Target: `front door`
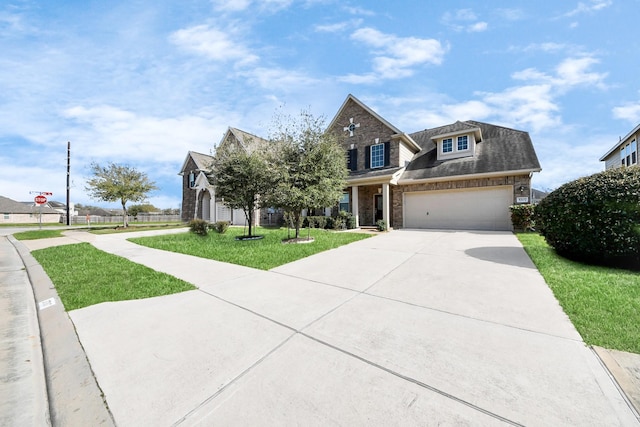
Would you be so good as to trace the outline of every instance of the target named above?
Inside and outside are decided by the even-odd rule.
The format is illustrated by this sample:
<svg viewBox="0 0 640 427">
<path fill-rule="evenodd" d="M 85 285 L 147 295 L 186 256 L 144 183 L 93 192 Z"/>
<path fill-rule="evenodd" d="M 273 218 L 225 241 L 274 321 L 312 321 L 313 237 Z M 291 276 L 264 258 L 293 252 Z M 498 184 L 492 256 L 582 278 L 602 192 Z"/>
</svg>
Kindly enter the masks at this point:
<svg viewBox="0 0 640 427">
<path fill-rule="evenodd" d="M 374 223 L 378 221 L 383 219 L 383 198 L 381 194 L 376 194 L 374 197 Z"/>
</svg>

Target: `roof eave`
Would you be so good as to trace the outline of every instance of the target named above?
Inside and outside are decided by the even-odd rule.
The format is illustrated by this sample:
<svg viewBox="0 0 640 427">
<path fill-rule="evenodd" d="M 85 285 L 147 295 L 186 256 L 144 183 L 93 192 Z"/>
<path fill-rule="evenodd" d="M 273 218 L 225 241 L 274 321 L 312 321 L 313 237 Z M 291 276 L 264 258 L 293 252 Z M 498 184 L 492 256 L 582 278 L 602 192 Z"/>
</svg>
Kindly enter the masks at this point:
<svg viewBox="0 0 640 427">
<path fill-rule="evenodd" d="M 541 171 L 541 168 L 535 168 L 531 169 L 526 169 L 505 171 L 491 172 L 476 174 L 471 174 L 448 176 L 429 178 L 414 179 L 408 178 L 398 180 L 398 185 L 403 185 L 418 184 L 436 182 L 460 180 L 489 178 L 510 175 L 516 175 L 529 174 Z"/>
<path fill-rule="evenodd" d="M 615 151 L 623 144 L 626 143 L 626 140 L 632 137 L 636 132 L 640 131 L 640 124 L 639 124 L 623 138 L 622 138 L 614 145 L 611 148 L 608 152 L 599 159 L 599 161 L 603 161 Z"/>
</svg>

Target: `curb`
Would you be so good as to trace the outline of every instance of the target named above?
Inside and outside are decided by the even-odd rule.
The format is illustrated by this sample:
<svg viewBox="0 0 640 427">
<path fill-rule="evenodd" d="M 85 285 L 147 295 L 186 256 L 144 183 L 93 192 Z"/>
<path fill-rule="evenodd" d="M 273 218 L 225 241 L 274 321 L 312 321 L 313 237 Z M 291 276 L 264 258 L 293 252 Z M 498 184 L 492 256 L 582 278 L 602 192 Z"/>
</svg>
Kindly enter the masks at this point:
<svg viewBox="0 0 640 427">
<path fill-rule="evenodd" d="M 634 386 L 629 378 L 627 374 L 609 350 L 596 346 L 590 346 L 591 349 L 607 372 L 635 417 L 640 421 L 640 402 L 634 400 L 631 395 L 631 390 L 634 390 Z"/>
<path fill-rule="evenodd" d="M 8 236 L 9 240 L 18 252 L 26 269 L 33 292 L 41 345 L 50 419 L 53 426 L 81 425 L 90 426 L 116 426 L 114 421 L 79 340 L 72 322 L 58 296 L 55 287 L 43 269 L 26 247 L 12 236 Z"/>
</svg>

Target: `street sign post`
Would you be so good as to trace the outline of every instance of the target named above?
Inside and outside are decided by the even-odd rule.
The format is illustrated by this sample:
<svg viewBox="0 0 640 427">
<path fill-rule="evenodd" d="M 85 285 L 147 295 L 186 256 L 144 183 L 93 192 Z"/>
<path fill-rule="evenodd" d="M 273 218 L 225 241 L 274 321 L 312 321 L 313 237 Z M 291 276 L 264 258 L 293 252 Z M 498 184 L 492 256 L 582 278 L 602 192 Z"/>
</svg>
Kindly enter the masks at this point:
<svg viewBox="0 0 640 427">
<path fill-rule="evenodd" d="M 37 194 L 34 199 L 36 206 L 39 206 L 39 229 L 43 228 L 42 227 L 42 205 L 46 204 L 47 200 L 46 196 L 50 196 L 54 193 L 50 192 L 32 191 L 31 190 L 30 194 Z"/>
</svg>

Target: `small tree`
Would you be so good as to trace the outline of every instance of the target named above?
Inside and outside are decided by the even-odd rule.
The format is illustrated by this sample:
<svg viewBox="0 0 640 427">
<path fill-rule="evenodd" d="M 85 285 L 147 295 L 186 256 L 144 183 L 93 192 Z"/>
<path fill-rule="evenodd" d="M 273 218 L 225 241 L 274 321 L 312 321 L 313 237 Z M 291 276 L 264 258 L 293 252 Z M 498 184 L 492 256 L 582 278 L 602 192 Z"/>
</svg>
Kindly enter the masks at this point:
<svg viewBox="0 0 640 427">
<path fill-rule="evenodd" d="M 128 227 L 126 203 L 130 201 L 133 202 L 140 202 L 146 199 L 149 193 L 158 189 L 154 182 L 150 181 L 146 174 L 128 166 L 111 163 L 107 166 L 103 167 L 96 163 L 92 163 L 90 167 L 93 177 L 87 180 L 87 184 L 85 188 L 91 198 L 108 202 L 120 201 L 123 212 L 123 226 Z"/>
<path fill-rule="evenodd" d="M 272 164 L 268 161 L 264 144 L 260 141 L 249 140 L 244 147 L 239 144 L 226 143 L 216 149 L 213 162 L 211 166 L 217 195 L 223 198 L 225 204 L 234 209 L 242 209 L 248 222 L 249 232 L 247 236 L 251 237 L 255 210 L 263 206 L 264 196 L 273 186 L 273 180 L 276 176 L 273 170 Z"/>
<path fill-rule="evenodd" d="M 299 238 L 302 211 L 306 208 L 334 206 L 338 203 L 346 183 L 347 172 L 344 149 L 339 145 L 336 136 L 323 132 L 324 118 L 314 118 L 310 112 L 303 110 L 298 118 L 284 117 L 276 117 L 276 129 L 271 138 L 272 148 L 270 152 L 273 157 L 271 163 L 275 165 L 278 176 L 276 184 L 268 194 L 270 204 L 283 209 L 295 226 L 295 238 Z"/>
</svg>

